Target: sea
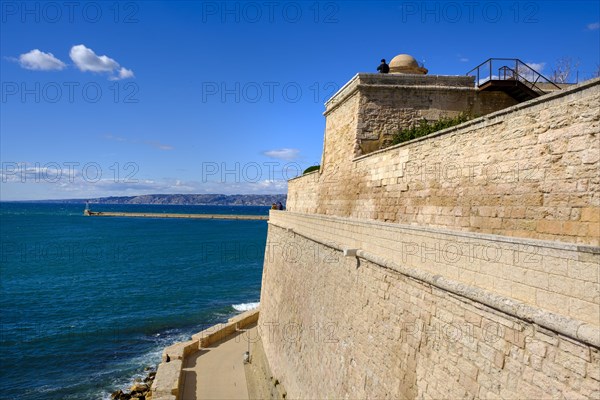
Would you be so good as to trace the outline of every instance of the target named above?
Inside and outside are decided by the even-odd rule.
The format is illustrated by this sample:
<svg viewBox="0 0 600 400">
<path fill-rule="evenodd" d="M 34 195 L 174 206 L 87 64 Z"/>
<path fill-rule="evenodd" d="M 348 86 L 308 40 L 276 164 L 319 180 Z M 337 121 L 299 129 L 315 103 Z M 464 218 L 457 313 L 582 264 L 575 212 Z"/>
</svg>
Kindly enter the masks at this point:
<svg viewBox="0 0 600 400">
<path fill-rule="evenodd" d="M 159 363 L 163 348 L 175 342 L 188 340 L 191 335 L 258 305 L 267 230 L 267 221 L 133 218 L 125 217 L 88 217 L 83 215 L 84 204 L 38 203 L 17 203 L 1 202 L 0 207 L 0 399 L 108 399 L 113 391 L 130 387 L 135 378 L 142 378 Z M 237 206 L 94 205 L 92 211 L 268 215 L 269 207 Z"/>
</svg>

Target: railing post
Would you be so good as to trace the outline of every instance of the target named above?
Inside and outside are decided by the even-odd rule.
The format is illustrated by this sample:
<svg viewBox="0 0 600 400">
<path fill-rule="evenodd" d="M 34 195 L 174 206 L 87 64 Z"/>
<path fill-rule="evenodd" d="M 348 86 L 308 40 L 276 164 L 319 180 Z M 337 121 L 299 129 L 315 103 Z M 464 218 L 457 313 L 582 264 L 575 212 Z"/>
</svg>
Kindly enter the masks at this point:
<svg viewBox="0 0 600 400">
<path fill-rule="evenodd" d="M 503 80 L 507 80 L 507 69 L 512 72 L 514 80 L 527 84 L 528 84 L 531 89 L 536 89 L 543 93 L 545 92 L 536 85 L 542 81 L 553 86 L 557 89 L 561 89 L 558 85 L 518 59 L 514 58 L 489 58 L 489 59 L 480 64 L 468 73 L 467 74 L 475 70 L 477 71 L 476 76 L 477 81 L 476 84 L 479 88 L 481 79 L 481 70 L 487 62 L 489 65 L 489 73 L 488 80 L 493 80 L 493 74 L 494 66 L 493 64 L 494 60 L 505 62 L 508 63 L 502 67 L 498 69 L 498 79 Z M 509 62 L 513 62 L 514 68 L 507 67 Z M 528 78 L 527 73 L 532 76 Z"/>
</svg>

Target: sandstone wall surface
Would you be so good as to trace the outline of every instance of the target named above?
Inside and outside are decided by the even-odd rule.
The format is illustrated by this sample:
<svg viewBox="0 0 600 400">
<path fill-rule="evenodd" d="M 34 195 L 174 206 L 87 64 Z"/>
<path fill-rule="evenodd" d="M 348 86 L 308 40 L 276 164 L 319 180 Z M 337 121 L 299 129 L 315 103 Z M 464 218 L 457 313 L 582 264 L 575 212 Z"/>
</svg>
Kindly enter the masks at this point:
<svg viewBox="0 0 600 400">
<path fill-rule="evenodd" d="M 562 398 L 579 399 L 600 397 L 600 355 L 598 346 L 563 334 L 438 287 L 362 257 L 347 256 L 323 239 L 346 241 L 327 232 L 320 226 L 298 233 L 302 226 L 300 216 L 272 211 L 273 220 L 270 224 L 263 277 L 259 326 L 263 328 L 262 341 L 274 378 L 285 386 L 288 398 L 349 398 L 438 399 L 442 398 L 529 399 Z M 315 221 L 306 219 L 303 225 L 310 226 Z M 321 239 L 315 235 L 321 229 Z"/>
<path fill-rule="evenodd" d="M 318 215 L 307 215 L 288 211 L 284 213 L 271 212 L 269 223 L 288 227 L 296 233 L 327 243 L 337 243 L 345 248 L 360 250 L 383 257 L 404 268 L 439 276 L 509 298 L 525 304 L 598 327 L 600 326 L 600 252 L 598 248 L 563 243 L 460 232 L 426 227 L 414 227 L 391 223 Z M 287 247 L 281 249 L 291 258 L 300 250 L 297 245 L 286 242 Z M 570 332 L 575 338 L 581 325 L 574 325 Z M 531 320 L 530 315 L 523 315 Z"/>
<path fill-rule="evenodd" d="M 328 105 L 323 158 L 320 172 L 289 181 L 287 207 L 291 211 L 360 218 L 529 238 L 545 239 L 593 245 L 600 245 L 600 178 L 598 170 L 600 161 L 600 79 L 595 79 L 565 91 L 551 94 L 480 118 L 435 134 L 360 157 L 360 132 L 365 126 L 360 116 L 366 112 L 358 92 L 349 95 L 340 90 L 341 100 L 332 99 Z"/>
<path fill-rule="evenodd" d="M 430 122 L 447 117 L 454 117 L 463 113 L 473 116 L 480 116 L 515 105 L 517 101 L 503 92 L 480 92 L 474 85 L 473 78 L 465 76 L 399 76 L 371 75 L 359 74 L 357 88 L 360 99 L 357 130 L 358 147 L 356 156 L 370 153 L 390 145 L 394 134 L 400 130 L 411 127 L 423 119 Z M 328 116 L 332 114 L 331 105 L 324 114 Z"/>
</svg>

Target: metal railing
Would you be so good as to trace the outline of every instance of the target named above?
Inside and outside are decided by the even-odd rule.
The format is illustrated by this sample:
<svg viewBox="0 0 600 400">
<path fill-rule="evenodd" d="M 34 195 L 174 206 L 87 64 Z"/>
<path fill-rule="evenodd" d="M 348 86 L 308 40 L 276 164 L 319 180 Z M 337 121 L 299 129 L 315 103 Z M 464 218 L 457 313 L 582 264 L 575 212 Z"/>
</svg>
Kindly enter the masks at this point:
<svg viewBox="0 0 600 400">
<path fill-rule="evenodd" d="M 530 89 L 540 94 L 543 94 L 553 90 L 560 89 L 560 87 L 525 63 L 518 59 L 504 58 L 490 58 L 471 70 L 466 75 L 475 77 L 475 82 L 477 87 L 494 80 L 509 81 L 518 81 L 524 84 Z"/>
</svg>

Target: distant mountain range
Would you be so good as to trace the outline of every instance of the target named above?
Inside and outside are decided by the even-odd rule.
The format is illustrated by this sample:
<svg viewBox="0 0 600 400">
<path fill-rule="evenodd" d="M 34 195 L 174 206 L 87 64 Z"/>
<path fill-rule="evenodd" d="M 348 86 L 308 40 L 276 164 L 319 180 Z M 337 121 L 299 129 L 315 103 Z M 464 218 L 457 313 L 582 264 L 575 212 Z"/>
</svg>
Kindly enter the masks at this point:
<svg viewBox="0 0 600 400">
<path fill-rule="evenodd" d="M 47 200 L 42 202 L 83 204 L 89 201 L 90 204 L 146 204 L 169 205 L 228 205 L 251 206 L 269 206 L 273 203 L 281 202 L 285 205 L 287 195 L 283 194 L 263 195 L 235 195 L 213 194 L 150 194 L 152 195 L 129 196 L 107 197 L 83 199 Z"/>
</svg>

